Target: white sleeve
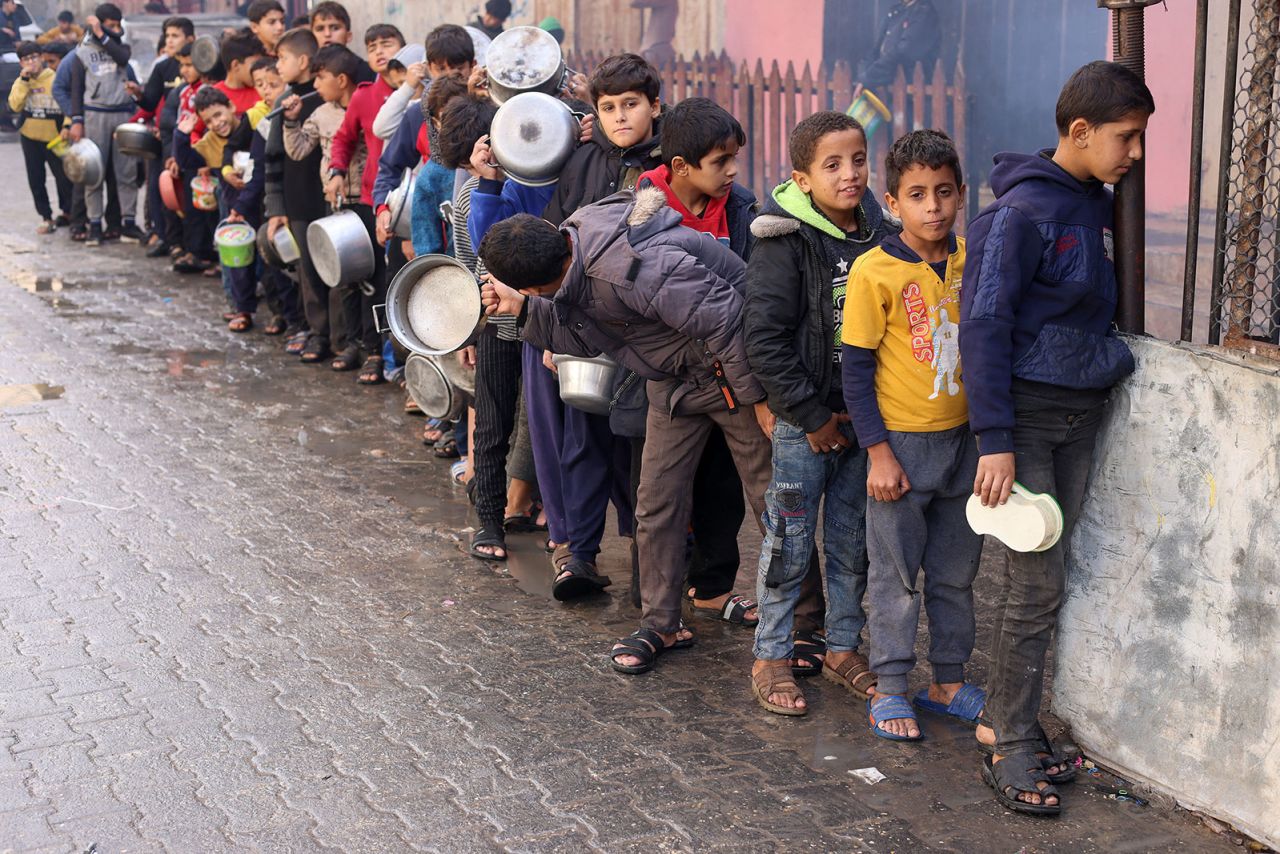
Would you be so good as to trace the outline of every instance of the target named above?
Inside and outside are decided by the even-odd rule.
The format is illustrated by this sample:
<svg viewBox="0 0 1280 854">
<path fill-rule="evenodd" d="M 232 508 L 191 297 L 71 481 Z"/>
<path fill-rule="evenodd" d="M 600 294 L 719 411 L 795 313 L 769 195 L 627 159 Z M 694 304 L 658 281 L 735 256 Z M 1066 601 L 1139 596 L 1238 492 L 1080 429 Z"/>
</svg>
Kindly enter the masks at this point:
<svg viewBox="0 0 1280 854">
<path fill-rule="evenodd" d="M 414 88 L 406 83 L 391 94 L 383 104 L 374 120 L 372 127 L 374 134 L 379 138 L 385 141 L 390 140 L 399 126 L 408 107 L 413 98 Z"/>
</svg>

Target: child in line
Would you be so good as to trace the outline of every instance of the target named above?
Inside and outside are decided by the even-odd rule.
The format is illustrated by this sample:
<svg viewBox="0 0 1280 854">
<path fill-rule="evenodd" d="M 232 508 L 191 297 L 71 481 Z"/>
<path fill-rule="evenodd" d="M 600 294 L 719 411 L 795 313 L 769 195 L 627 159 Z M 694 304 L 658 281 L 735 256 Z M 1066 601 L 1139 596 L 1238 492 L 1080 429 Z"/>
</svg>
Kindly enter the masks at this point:
<svg viewBox="0 0 1280 854">
<path fill-rule="evenodd" d="M 335 44 L 348 46 L 353 38 L 350 14 L 343 4 L 334 0 L 323 0 L 312 9 L 307 24 L 317 40 L 319 47 Z M 378 74 L 363 59 L 357 73 L 358 83 L 372 83 Z"/>
<path fill-rule="evenodd" d="M 457 170 L 448 167 L 428 148 L 423 152 L 424 160 L 415 180 L 411 206 L 412 238 L 415 255 L 451 252 L 450 223 L 442 221 L 441 204 L 452 199 Z M 434 81 L 422 104 L 439 149 L 438 131 L 444 110 L 451 101 L 459 97 L 469 97 L 466 82 L 456 75 L 447 75 Z M 426 140 L 425 132 L 420 138 Z"/>
<path fill-rule="evenodd" d="M 840 333 L 849 270 L 859 256 L 876 246 L 891 231 L 874 196 L 867 192 L 867 140 L 861 124 L 839 112 L 817 112 L 799 123 L 788 138 L 793 177 L 776 188 L 752 227 L 757 240 L 749 265 L 746 310 L 747 347 L 754 371 L 768 394 L 768 416 L 762 425 L 772 440 L 773 470 L 757 584 L 759 612 L 752 677 L 753 695 L 766 710 L 783 715 L 804 715 L 808 708 L 792 672 L 794 613 L 811 570 L 820 515 L 822 520 L 826 581 L 826 655 L 822 665 L 823 676 L 864 699 L 874 681 L 866 657 L 858 651 L 865 618 L 862 602 L 866 587 L 865 489 L 866 453 L 857 448 L 841 390 Z"/>
<path fill-rule="evenodd" d="M 1057 815 L 1062 807 L 1053 784 L 1071 779 L 1076 773 L 1059 757 L 1038 723 L 1045 658 L 1064 593 L 1066 570 L 1064 555 L 1084 500 L 1097 435 L 1112 386 L 1134 369 L 1132 353 L 1111 327 L 1116 307 L 1112 195 L 1104 185 L 1117 183 L 1143 154 L 1142 137 L 1155 106 L 1149 89 L 1137 75 L 1118 64 L 1097 61 L 1080 68 L 1064 85 L 1056 105 L 1057 148 L 1030 155 L 998 154 L 990 179 L 997 200 L 968 226 L 970 257 L 964 274 L 959 340 L 972 428 L 980 454 L 973 490 L 988 507 L 1006 502 L 1015 480 L 1030 491 L 1054 495 L 1065 520 L 1060 541 L 1046 552 L 1005 552 L 1005 599 L 995 624 L 986 718 L 992 725 L 978 728 L 978 739 L 995 753 L 984 760 L 983 775 L 1004 806 L 1022 812 Z"/>
<path fill-rule="evenodd" d="M 164 107 L 183 85 L 177 56 L 182 47 L 194 41 L 194 24 L 190 19 L 182 17 L 170 17 L 163 22 L 160 55 L 153 66 L 138 103 L 139 121 L 152 117 L 157 118 L 157 131 L 162 143 L 162 157 L 145 161 L 149 233 L 146 248 L 147 257 L 163 257 L 169 254 L 171 246 L 169 238 L 177 235 L 181 228 L 177 215 L 163 206 L 159 188 L 160 176 L 164 170 L 164 161 L 171 147 L 174 124 L 163 127 Z"/>
<path fill-rule="evenodd" d="M 985 692 L 964 682 L 964 666 L 972 654 L 975 632 L 972 586 L 978 567 L 983 541 L 968 525 L 965 511 L 977 465 L 976 446 L 970 435 L 959 357 L 957 322 L 965 242 L 950 231 L 965 197 L 959 159 L 952 141 L 942 132 L 920 129 L 897 140 L 886 157 L 887 204 L 904 228 L 858 259 L 850 274 L 842 329 L 844 394 L 857 438 L 869 457 L 866 522 L 869 562 L 871 665 L 877 680 L 868 705 L 873 734 L 892 740 L 918 740 L 922 736 L 907 696 L 907 678 L 916 664 L 915 645 L 921 600 L 916 581 L 923 570 L 923 603 L 929 617 L 931 686 L 915 697 L 916 706 L 974 722 L 985 703 Z"/>
<path fill-rule="evenodd" d="M 298 120 L 303 105 L 297 95 L 290 95 L 282 104 L 284 121 L 283 140 L 287 156 L 294 161 L 306 160 L 317 148 L 322 152 L 315 179 L 320 180 L 328 174 L 333 141 L 348 112 L 348 106 L 356 89 L 355 76 L 360 59 L 344 45 L 330 44 L 317 51 L 313 62 L 315 90 L 323 101 L 303 122 Z M 361 291 L 355 283 L 339 288 L 337 307 L 342 319 L 342 324 L 334 323 L 335 317 L 330 317 L 334 351 L 338 354 L 331 364 L 333 371 L 353 370 L 360 365 L 360 345 L 364 321 Z M 347 205 L 346 200 L 357 197 L 366 163 L 366 150 L 361 142 L 352 158 L 344 184 L 328 184 L 325 198 L 331 206 Z M 335 304 L 331 299 L 330 310 L 334 312 Z M 371 308 L 368 323 L 373 324 Z"/>
<path fill-rule="evenodd" d="M 47 189 L 46 165 L 55 179 L 60 214 L 58 219 L 64 224 L 70 224 L 72 185 L 63 170 L 60 159 L 48 148 L 48 143 L 61 134 L 65 118 L 52 93 L 55 70 L 45 67 L 41 46 L 34 43 L 23 43 L 17 49 L 21 70 L 8 95 L 9 108 L 24 118 L 19 133 L 30 193 L 41 221 L 36 230 L 40 234 L 53 233 L 57 227 Z"/>
<path fill-rule="evenodd" d="M 172 268 L 177 272 L 187 274 L 200 273 L 208 277 L 220 277 L 213 248 L 213 231 L 218 219 L 217 212 L 196 209 L 190 183 L 206 165 L 198 158 L 184 158 L 189 167 L 182 164 L 177 155 L 178 127 L 187 127 L 186 138 L 191 147 L 199 143 L 207 131 L 195 107 L 195 100 L 203 89 L 212 87 L 214 71 L 204 75 L 196 70 L 191 55 L 191 45 L 187 44 L 178 50 L 179 73 L 186 85 L 178 91 L 176 97 L 175 130 L 171 137 L 170 154 L 166 166 L 182 187 L 183 210 L 181 224 L 181 251 L 175 257 Z"/>
<path fill-rule="evenodd" d="M 244 14 L 249 21 L 249 29 L 262 45 L 268 56 L 274 56 L 280 38 L 286 30 L 285 11 L 279 0 L 252 0 Z"/>
<path fill-rule="evenodd" d="M 266 53 L 266 49 L 251 31 L 244 29 L 223 40 L 219 53 L 226 77 L 213 85 L 228 96 L 237 115 L 241 116 L 261 100 L 253 84 L 252 69 L 254 63 Z"/>
</svg>

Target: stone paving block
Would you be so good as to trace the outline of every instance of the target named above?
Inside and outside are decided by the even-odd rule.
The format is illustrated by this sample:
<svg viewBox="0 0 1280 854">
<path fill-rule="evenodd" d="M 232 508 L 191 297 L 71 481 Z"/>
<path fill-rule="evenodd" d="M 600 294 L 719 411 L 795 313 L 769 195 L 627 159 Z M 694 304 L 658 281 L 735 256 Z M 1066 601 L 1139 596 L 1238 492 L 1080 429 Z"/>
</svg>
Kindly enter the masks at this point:
<svg viewBox="0 0 1280 854">
<path fill-rule="evenodd" d="M 0 811 L 0 827 L 5 828 L 4 850 L 17 852 L 42 851 L 56 851 L 65 852 L 75 850 L 71 838 L 52 828 L 49 823 L 48 818 L 53 808 L 24 808 L 11 811 Z"/>
</svg>

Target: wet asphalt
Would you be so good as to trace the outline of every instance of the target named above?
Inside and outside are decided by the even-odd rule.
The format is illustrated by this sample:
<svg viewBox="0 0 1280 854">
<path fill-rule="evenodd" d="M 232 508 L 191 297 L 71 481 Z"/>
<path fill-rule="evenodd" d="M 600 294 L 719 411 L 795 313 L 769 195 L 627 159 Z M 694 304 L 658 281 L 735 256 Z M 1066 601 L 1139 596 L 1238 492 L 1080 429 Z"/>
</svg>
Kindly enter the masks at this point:
<svg viewBox="0 0 1280 854">
<path fill-rule="evenodd" d="M 823 679 L 805 682 L 811 714 L 790 720 L 761 711 L 749 695 L 750 631 L 689 615 L 698 645 L 663 657 L 655 672 L 637 678 L 612 673 L 605 654 L 612 640 L 634 629 L 638 615 L 626 601 L 628 551 L 611 530 L 600 565 L 616 584 L 597 600 L 561 605 L 550 598 L 551 570 L 535 536 L 513 536 L 508 564 L 483 564 L 464 556 L 471 521 L 465 497 L 419 440 L 422 420 L 403 414 L 403 393 L 394 386 L 357 387 L 353 378 L 283 356 L 281 339 L 226 332 L 219 282 L 174 274 L 133 246 L 82 247 L 61 234 L 37 237 L 17 144 L 3 143 L 0 168 L 13 182 L 0 199 L 0 696 L 0 850 L 82 851 L 221 850 L 308 851 L 923 851 L 1002 852 L 1229 851 L 1236 847 L 1172 804 L 1108 798 L 1126 784 L 1102 773 L 1066 787 L 1064 817 L 1049 822 L 1006 813 L 979 779 L 971 728 L 923 716 L 923 744 L 891 744 L 868 733 L 864 705 Z M 989 558 L 979 583 L 979 642 L 970 677 L 985 678 L 994 575 Z M 759 537 L 747 530 L 738 589 L 751 592 Z M 928 683 L 921 666 L 912 689 Z"/>
</svg>

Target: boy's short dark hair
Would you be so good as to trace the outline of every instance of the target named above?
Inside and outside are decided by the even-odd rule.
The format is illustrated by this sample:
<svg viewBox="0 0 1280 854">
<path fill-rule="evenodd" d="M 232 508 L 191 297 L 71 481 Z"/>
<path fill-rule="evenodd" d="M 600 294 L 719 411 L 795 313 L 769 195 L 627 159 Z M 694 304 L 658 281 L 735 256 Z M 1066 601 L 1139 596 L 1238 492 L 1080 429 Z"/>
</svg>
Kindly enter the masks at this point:
<svg viewBox="0 0 1280 854">
<path fill-rule="evenodd" d="M 344 45 L 330 44 L 318 50 L 312 60 L 312 69 L 315 74 L 323 70 L 334 76 L 346 75 L 350 84 L 355 85 L 362 61 L 359 56 Z"/>
<path fill-rule="evenodd" d="M 251 74 L 262 70 L 270 71 L 274 73 L 278 73 L 276 65 L 276 58 L 268 55 L 265 55 L 256 60 L 251 67 Z"/>
<path fill-rule="evenodd" d="M 456 25 L 447 24 L 438 26 L 429 33 L 425 40 L 426 59 L 428 63 L 445 65 L 451 67 L 461 66 L 475 61 L 475 48 L 471 37 L 464 28 Z"/>
<path fill-rule="evenodd" d="M 284 49 L 296 55 L 314 58 L 319 48 L 318 41 L 310 29 L 299 27 L 287 31 L 282 35 L 276 46 L 277 52 Z"/>
<path fill-rule="evenodd" d="M 324 0 L 312 9 L 310 15 L 310 22 L 314 23 L 317 19 L 330 18 L 340 21 L 350 31 L 351 23 L 349 12 L 341 3 L 334 0 Z"/>
<path fill-rule="evenodd" d="M 886 174 L 886 188 L 890 196 L 897 197 L 902 176 L 910 167 L 921 166 L 936 170 L 948 167 L 952 169 L 957 189 L 963 184 L 962 172 L 958 153 L 951 138 L 941 131 L 924 129 L 910 132 L 901 137 L 892 145 L 885 158 Z"/>
<path fill-rule="evenodd" d="M 1155 112 L 1155 104 L 1150 90 L 1139 76 L 1129 69 L 1116 63 L 1104 61 L 1093 61 L 1076 70 L 1064 85 L 1057 100 L 1055 118 L 1059 135 L 1066 136 L 1073 121 L 1082 118 L 1092 127 L 1119 120 L 1130 113 L 1142 113 L 1149 116 Z"/>
<path fill-rule="evenodd" d="M 94 13 L 97 18 L 101 21 L 109 20 L 119 22 L 123 21 L 123 14 L 118 6 L 113 3 L 104 3 L 97 6 Z"/>
<path fill-rule="evenodd" d="M 369 27 L 364 34 L 364 43 L 367 45 L 375 41 L 382 39 L 393 39 L 399 42 L 402 47 L 406 44 L 405 38 L 399 28 L 389 23 L 378 23 Z"/>
<path fill-rule="evenodd" d="M 657 101 L 661 88 L 661 81 L 656 69 L 642 57 L 633 53 L 623 53 L 606 58 L 592 73 L 589 79 L 589 88 L 593 105 L 603 95 L 617 96 L 630 91 L 643 92 L 650 102 Z"/>
<path fill-rule="evenodd" d="M 572 254 L 568 242 L 556 227 L 547 221 L 531 214 L 521 213 L 499 222 L 491 227 L 481 242 L 479 254 L 489 272 L 501 282 L 518 290 L 546 285 L 560 279 L 564 268 L 564 261 Z"/>
<path fill-rule="evenodd" d="M 61 41 L 52 41 L 40 46 L 41 52 L 45 55 L 54 56 L 60 59 L 65 57 L 75 46 Z"/>
<path fill-rule="evenodd" d="M 508 0 L 487 0 L 484 8 L 486 13 L 502 21 L 510 17 L 512 10 L 512 3 Z"/>
<path fill-rule="evenodd" d="M 249 5 L 246 11 L 246 16 L 249 21 L 253 23 L 259 23 L 269 12 L 279 12 L 283 15 L 285 12 L 283 5 L 277 0 L 254 0 Z"/>
<path fill-rule="evenodd" d="M 177 57 L 190 58 L 193 45 L 190 43 L 186 43 L 179 48 L 176 55 Z"/>
<path fill-rule="evenodd" d="M 185 37 L 192 38 L 195 36 L 195 29 L 194 24 L 190 18 L 179 16 L 166 18 L 162 25 L 162 33 L 171 28 L 179 29 Z"/>
<path fill-rule="evenodd" d="M 295 16 L 293 20 L 290 23 L 290 28 L 309 27 L 310 23 L 310 14 L 304 13 Z"/>
<path fill-rule="evenodd" d="M 819 141 L 828 134 L 852 130 L 860 131 L 865 139 L 865 131 L 862 125 L 856 120 L 842 112 L 830 111 L 819 111 L 800 121 L 790 133 L 788 141 L 788 148 L 793 170 L 800 172 L 808 172 L 813 162 Z"/>
<path fill-rule="evenodd" d="M 70 23 L 74 22 L 75 18 L 74 14 L 68 10 L 63 10 L 57 14 L 56 20 L 61 23 Z"/>
<path fill-rule="evenodd" d="M 677 156 L 682 158 L 694 168 L 714 149 L 727 146 L 731 142 L 736 142 L 741 147 L 746 141 L 745 133 L 737 119 L 709 98 L 692 97 L 681 101 L 664 113 L 661 131 L 661 150 L 664 161 L 669 167 Z"/>
<path fill-rule="evenodd" d="M 15 52 L 20 60 L 29 56 L 43 53 L 42 46 L 34 42 L 22 42 L 17 45 Z"/>
<path fill-rule="evenodd" d="M 251 58 L 264 55 L 267 51 L 259 39 L 249 29 L 245 28 L 222 40 L 219 50 L 219 54 L 223 67 L 229 70 L 234 62 L 242 62 Z"/>
<path fill-rule="evenodd" d="M 425 112 L 424 116 L 428 118 L 439 118 L 448 104 L 455 98 L 466 95 L 468 91 L 466 81 L 456 74 L 446 74 L 432 81 L 422 101 L 422 108 Z"/>
<path fill-rule="evenodd" d="M 451 100 L 444 108 L 440 116 L 440 125 L 437 137 L 436 152 L 442 164 L 449 169 L 463 168 L 469 163 L 471 154 L 477 140 L 488 132 L 497 107 L 490 99 L 464 96 Z"/>
<path fill-rule="evenodd" d="M 203 86 L 196 93 L 193 105 L 194 110 L 198 113 L 217 105 L 231 107 L 230 99 L 223 91 L 213 86 Z"/>
</svg>

